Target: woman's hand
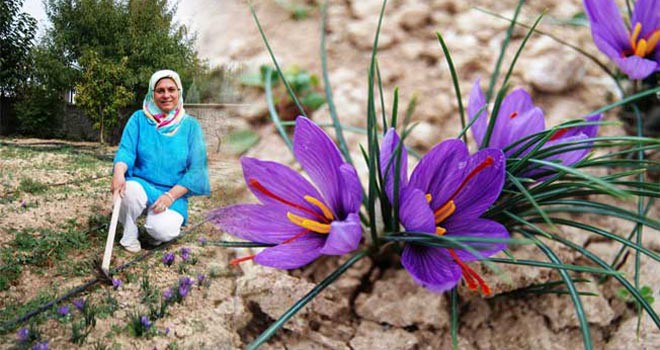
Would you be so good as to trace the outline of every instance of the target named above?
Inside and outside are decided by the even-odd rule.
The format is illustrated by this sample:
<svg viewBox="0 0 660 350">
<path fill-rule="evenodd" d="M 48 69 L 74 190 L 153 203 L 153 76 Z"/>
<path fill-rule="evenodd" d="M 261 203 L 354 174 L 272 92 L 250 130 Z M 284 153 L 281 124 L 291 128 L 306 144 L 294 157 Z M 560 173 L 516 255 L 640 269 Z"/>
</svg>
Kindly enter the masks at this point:
<svg viewBox="0 0 660 350">
<path fill-rule="evenodd" d="M 158 198 L 154 203 L 152 206 L 152 211 L 156 214 L 163 212 L 173 204 L 174 200 L 172 196 L 167 194 L 169 193 L 167 192 L 166 192 Z"/>
<path fill-rule="evenodd" d="M 112 178 L 111 183 L 111 191 L 113 194 L 113 198 L 114 196 L 119 195 L 123 198 L 125 194 L 126 186 L 126 182 L 125 177 L 123 173 L 115 172 Z"/>
</svg>

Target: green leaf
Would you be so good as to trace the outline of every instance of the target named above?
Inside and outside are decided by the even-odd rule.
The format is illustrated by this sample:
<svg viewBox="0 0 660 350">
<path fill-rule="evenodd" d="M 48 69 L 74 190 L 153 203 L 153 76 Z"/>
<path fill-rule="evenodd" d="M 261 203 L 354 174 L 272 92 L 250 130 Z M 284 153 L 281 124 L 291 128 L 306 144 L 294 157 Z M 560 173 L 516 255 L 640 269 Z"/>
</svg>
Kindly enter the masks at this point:
<svg viewBox="0 0 660 350">
<path fill-rule="evenodd" d="M 257 143 L 259 142 L 260 136 L 255 132 L 249 129 L 242 129 L 244 130 L 239 130 L 229 133 L 225 139 L 228 146 L 228 151 L 233 154 L 240 155 L 246 152 Z"/>
</svg>

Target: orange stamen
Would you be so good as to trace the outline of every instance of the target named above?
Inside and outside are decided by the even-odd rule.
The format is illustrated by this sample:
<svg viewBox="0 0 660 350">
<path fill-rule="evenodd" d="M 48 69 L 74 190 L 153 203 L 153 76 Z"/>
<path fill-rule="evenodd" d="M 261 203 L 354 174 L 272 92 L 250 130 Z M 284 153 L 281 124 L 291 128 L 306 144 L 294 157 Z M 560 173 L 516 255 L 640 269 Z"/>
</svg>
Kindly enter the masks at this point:
<svg viewBox="0 0 660 350">
<path fill-rule="evenodd" d="M 322 234 L 328 234 L 331 230 L 331 224 L 325 224 L 296 215 L 290 212 L 287 212 L 287 218 L 294 224 L 311 231 Z"/>
<path fill-rule="evenodd" d="M 660 40 L 660 29 L 657 29 L 650 35 L 647 41 L 646 55 L 650 54 L 653 51 Z"/>
<path fill-rule="evenodd" d="M 637 22 L 635 26 L 631 35 L 630 42 L 633 52 L 636 52 L 637 46 L 638 37 L 641 31 L 641 23 Z"/>
<path fill-rule="evenodd" d="M 247 256 L 238 258 L 232 259 L 229 264 L 232 265 L 236 265 L 242 262 L 254 259 L 257 256 L 255 255 L 251 255 Z"/>
<path fill-rule="evenodd" d="M 258 180 L 254 179 L 249 179 L 248 182 L 249 185 L 252 186 L 267 196 L 292 207 L 298 209 L 315 216 L 322 221 L 325 221 L 325 218 L 317 213 L 307 208 L 295 203 L 289 201 L 273 193 L 269 190 L 264 187 Z"/>
<path fill-rule="evenodd" d="M 453 200 L 449 200 L 449 201 L 439 208 L 434 212 L 435 218 L 435 223 L 437 224 L 442 222 L 452 214 L 455 212 L 456 208 L 455 204 Z"/>
<path fill-rule="evenodd" d="M 517 115 L 518 117 L 518 112 L 513 112 L 509 117 L 510 119 L 514 119 Z"/>
<path fill-rule="evenodd" d="M 459 266 L 461 268 L 463 276 L 465 279 L 469 289 L 472 290 L 476 290 L 479 286 L 484 295 L 491 295 L 492 290 L 482 278 L 472 269 L 463 262 L 453 249 L 448 249 L 449 253 Z M 473 281 L 476 279 L 477 282 Z"/>
<path fill-rule="evenodd" d="M 634 54 L 639 57 L 643 57 L 646 55 L 647 49 L 647 43 L 645 39 L 640 39 L 635 50 Z"/>
<path fill-rule="evenodd" d="M 441 236 L 445 234 L 447 230 L 445 228 L 438 226 L 436 228 L 436 234 Z"/>
<path fill-rule="evenodd" d="M 426 194 L 425 196 L 427 203 L 430 203 L 432 200 L 432 195 L 430 194 Z"/>
</svg>

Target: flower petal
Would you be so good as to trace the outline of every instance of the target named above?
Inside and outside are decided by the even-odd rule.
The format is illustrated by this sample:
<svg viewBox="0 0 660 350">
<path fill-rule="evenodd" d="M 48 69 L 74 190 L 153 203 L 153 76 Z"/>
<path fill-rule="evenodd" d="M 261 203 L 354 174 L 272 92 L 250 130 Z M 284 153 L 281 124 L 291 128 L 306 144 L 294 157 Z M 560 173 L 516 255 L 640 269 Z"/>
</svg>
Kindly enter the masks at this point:
<svg viewBox="0 0 660 350">
<path fill-rule="evenodd" d="M 436 292 L 443 292 L 452 288 L 458 283 L 462 275 L 461 269 L 448 254 L 444 248 L 427 247 L 413 244 L 406 244 L 401 257 L 401 263 L 417 283 L 430 290 Z"/>
<path fill-rule="evenodd" d="M 588 125 L 586 126 L 575 127 L 564 129 L 566 130 L 557 140 L 581 134 L 585 134 L 588 138 L 592 138 L 596 137 L 600 125 Z M 585 122 L 599 122 L 602 118 L 602 114 L 596 114 L 588 116 L 584 117 Z"/>
<path fill-rule="evenodd" d="M 484 111 L 477 116 L 477 112 L 484 106 L 486 105 L 486 98 L 480 86 L 480 80 L 478 77 L 474 84 L 469 97 L 467 108 L 468 116 L 470 121 L 476 118 L 479 118 L 471 125 L 471 130 L 477 144 L 481 145 L 486 132 L 488 119 L 487 114 L 488 112 L 486 107 Z"/>
<path fill-rule="evenodd" d="M 314 123 L 305 117 L 299 116 L 296 120 L 296 126 L 294 131 L 293 148 L 295 156 L 304 169 L 318 188 L 329 207 L 334 210 L 338 209 L 341 203 L 341 186 L 339 168 L 344 162 L 336 145 L 324 131 Z"/>
<path fill-rule="evenodd" d="M 453 221 L 445 226 L 447 230 L 446 236 L 457 237 L 497 238 L 498 239 L 508 239 L 510 236 L 506 228 L 499 223 L 491 220 L 478 218 L 469 220 Z M 507 243 L 461 242 L 471 246 L 480 253 L 475 254 L 467 250 L 457 249 L 455 251 L 462 261 L 470 261 L 479 260 L 493 255 L 507 248 Z"/>
<path fill-rule="evenodd" d="M 396 167 L 396 163 L 397 159 L 396 154 L 396 149 L 400 142 L 399 136 L 395 130 L 391 128 L 386 134 L 382 142 L 380 152 L 380 164 L 381 172 L 385 182 L 385 189 L 389 199 L 393 201 L 394 174 Z M 407 150 L 402 145 L 400 152 L 400 163 L 399 167 L 400 171 L 399 179 L 399 187 L 400 189 L 406 186 L 408 182 L 407 173 Z"/>
<path fill-rule="evenodd" d="M 631 79 L 644 79 L 653 73 L 657 69 L 659 64 L 655 61 L 650 59 L 642 58 L 634 55 L 622 58 L 618 57 L 614 60 L 622 72 L 626 73 Z"/>
<path fill-rule="evenodd" d="M 362 238 L 362 229 L 359 217 L 356 213 L 350 213 L 344 221 L 338 221 L 336 220 L 331 223 L 331 229 L 323 247 L 320 251 L 321 254 L 328 255 L 342 255 L 356 250 Z"/>
<path fill-rule="evenodd" d="M 339 169 L 342 182 L 342 206 L 343 214 L 354 213 L 358 212 L 362 201 L 363 196 L 362 187 L 357 173 L 354 167 L 349 164 L 343 164 Z"/>
<path fill-rule="evenodd" d="M 465 173 L 467 176 L 487 160 L 488 157 L 492 158 L 492 164 L 475 173 L 473 177 L 465 180 L 465 186 L 461 189 L 454 199 L 456 210 L 447 220 L 457 220 L 457 221 L 477 218 L 490 207 L 500 195 L 504 183 L 505 173 L 505 157 L 501 150 L 497 149 L 484 149 L 471 156 L 468 162 Z"/>
<path fill-rule="evenodd" d="M 528 136 L 545 130 L 544 115 L 541 109 L 537 107 L 532 108 L 526 111 L 526 112 L 510 121 L 507 128 L 508 130 L 505 137 L 503 137 L 502 148 L 504 148 Z M 529 141 L 525 141 L 507 150 L 506 155 L 513 155 L 517 150 L 526 145 Z M 520 155 L 523 155 L 529 152 L 534 147 L 530 146 L 523 151 Z M 499 148 L 497 144 L 491 144 L 492 147 Z"/>
<path fill-rule="evenodd" d="M 310 233 L 291 242 L 264 249 L 263 251 L 255 256 L 254 261 L 258 264 L 280 269 L 295 269 L 308 264 L 317 258 L 321 255 L 320 251 L 325 241 L 324 237 L 314 233 Z"/>
<path fill-rule="evenodd" d="M 399 212 L 400 214 L 400 221 L 407 231 L 435 233 L 435 226 L 434 215 L 426 199 L 425 195 L 422 191 L 411 186 L 408 186 L 401 191 Z"/>
<path fill-rule="evenodd" d="M 631 48 L 627 31 L 620 12 L 615 2 L 611 0 L 584 0 L 585 10 L 591 26 L 592 36 L 597 47 L 604 53 L 612 59 L 620 56 L 623 51 Z"/>
<path fill-rule="evenodd" d="M 641 23 L 642 25 L 641 31 L 639 37 L 642 38 L 646 38 L 652 34 L 656 30 L 660 29 L 660 3 L 656 0 L 636 0 L 632 16 L 631 21 L 633 28 L 636 23 Z"/>
<path fill-rule="evenodd" d="M 503 149 L 514 141 L 529 134 L 524 135 L 513 132 L 512 127 L 515 125 L 524 130 L 524 126 L 528 123 L 521 122 L 526 120 L 531 117 L 534 122 L 529 125 L 530 130 L 537 130 L 539 126 L 536 116 L 540 114 L 542 120 L 543 116 L 542 112 L 539 108 L 532 113 L 527 113 L 531 110 L 535 109 L 530 95 L 523 89 L 516 89 L 505 97 L 501 104 L 497 119 L 489 143 L 489 147 Z M 541 130 L 545 127 L 542 121 Z"/>
<path fill-rule="evenodd" d="M 422 158 L 413 171 L 410 179 L 409 186 L 419 189 L 425 194 L 430 194 L 432 199 L 430 205 L 431 209 L 435 210 L 445 203 L 462 181 L 469 154 L 467 147 L 461 140 L 455 139 L 450 139 L 436 145 Z"/>
<path fill-rule="evenodd" d="M 263 161 L 253 158 L 245 157 L 241 157 L 241 162 L 246 183 L 255 196 L 264 204 L 268 206 L 273 205 L 301 216 L 308 218 L 315 217 L 307 211 L 303 211 L 265 194 L 249 182 L 252 180 L 256 180 L 266 189 L 276 196 L 296 205 L 307 208 L 312 211 L 322 215 L 321 210 L 309 204 L 304 198 L 307 195 L 320 199 L 322 198 L 316 189 L 304 178 L 299 173 L 284 165 L 275 162 Z"/>
<path fill-rule="evenodd" d="M 255 242 L 276 244 L 284 241 L 300 233 L 303 229 L 289 221 L 286 215 L 286 211 L 273 206 L 266 206 L 255 204 L 241 204 L 217 209 L 210 212 L 207 217 L 212 222 L 222 230 L 236 237 Z"/>
</svg>

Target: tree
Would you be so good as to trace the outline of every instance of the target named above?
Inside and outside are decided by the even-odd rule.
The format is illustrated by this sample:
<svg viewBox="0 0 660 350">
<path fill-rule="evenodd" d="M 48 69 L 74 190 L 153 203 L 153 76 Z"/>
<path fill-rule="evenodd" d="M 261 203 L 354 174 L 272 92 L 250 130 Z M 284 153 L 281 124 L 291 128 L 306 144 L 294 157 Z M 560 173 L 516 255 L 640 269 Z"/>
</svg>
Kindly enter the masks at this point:
<svg viewBox="0 0 660 350">
<path fill-rule="evenodd" d="M 126 66 L 127 58 L 122 59 L 119 64 L 100 58 L 99 54 L 93 51 L 88 51 L 81 57 L 81 63 L 84 68 L 81 81 L 76 86 L 78 103 L 92 121 L 95 128 L 99 130 L 99 141 L 104 144 L 104 134 L 107 129 L 115 126 L 119 120 L 118 113 L 120 108 L 128 106 L 135 95 L 124 85 L 127 78 L 128 70 Z"/>
<path fill-rule="evenodd" d="M 36 32 L 36 20 L 28 14 L 19 11 L 23 4 L 23 0 L 3 0 L 0 4 L 0 97 L 4 97 L 12 95 L 16 92 L 17 87 L 25 81 L 28 75 L 29 59 L 29 55 Z"/>
</svg>

